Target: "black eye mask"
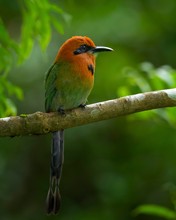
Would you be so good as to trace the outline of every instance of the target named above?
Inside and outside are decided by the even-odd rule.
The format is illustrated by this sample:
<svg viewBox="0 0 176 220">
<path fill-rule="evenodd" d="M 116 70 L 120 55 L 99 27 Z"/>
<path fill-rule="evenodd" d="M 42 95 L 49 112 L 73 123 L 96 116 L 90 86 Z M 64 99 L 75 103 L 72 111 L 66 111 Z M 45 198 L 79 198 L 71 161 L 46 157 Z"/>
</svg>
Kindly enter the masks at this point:
<svg viewBox="0 0 176 220">
<path fill-rule="evenodd" d="M 89 46 L 85 44 L 83 45 L 82 45 L 73 52 L 75 54 L 73 55 L 77 55 L 80 54 L 85 53 L 91 50 L 93 47 Z"/>
</svg>

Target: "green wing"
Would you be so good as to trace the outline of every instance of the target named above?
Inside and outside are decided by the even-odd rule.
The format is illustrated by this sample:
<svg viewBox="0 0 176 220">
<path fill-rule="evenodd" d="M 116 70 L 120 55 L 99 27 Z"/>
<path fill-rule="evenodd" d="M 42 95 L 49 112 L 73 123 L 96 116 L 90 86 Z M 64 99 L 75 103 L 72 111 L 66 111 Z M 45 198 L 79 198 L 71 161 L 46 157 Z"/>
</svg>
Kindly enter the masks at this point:
<svg viewBox="0 0 176 220">
<path fill-rule="evenodd" d="M 46 112 L 47 112 L 51 111 L 51 107 L 53 99 L 56 94 L 57 91 L 56 86 L 56 80 L 58 72 L 57 64 L 53 64 L 48 71 L 45 78 L 45 108 Z"/>
</svg>

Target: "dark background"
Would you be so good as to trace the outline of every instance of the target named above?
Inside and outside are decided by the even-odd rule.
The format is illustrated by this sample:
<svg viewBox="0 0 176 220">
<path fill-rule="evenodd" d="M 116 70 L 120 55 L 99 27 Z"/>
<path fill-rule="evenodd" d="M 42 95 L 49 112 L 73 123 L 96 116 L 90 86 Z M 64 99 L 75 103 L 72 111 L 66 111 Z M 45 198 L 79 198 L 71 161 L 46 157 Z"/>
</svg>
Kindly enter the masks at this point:
<svg viewBox="0 0 176 220">
<path fill-rule="evenodd" d="M 133 216 L 132 211 L 141 204 L 158 204 L 173 209 L 176 175 L 176 135 L 175 127 L 157 117 L 144 119 L 140 119 L 133 115 L 65 130 L 65 160 L 61 184 L 62 208 L 59 215 L 48 217 L 45 213 L 45 200 L 49 183 L 50 135 L 7 138 L 0 138 L 0 218 L 5 220 L 16 219 L 56 219 L 64 220 L 68 219 L 75 220 L 119 219 L 123 220 L 136 219 L 160 219 L 155 217 L 145 215 Z M 15 100 L 18 110 L 18 114 L 25 113 L 32 113 L 38 111 L 44 111 L 44 75 L 52 63 L 59 47 L 68 38 L 75 35 L 89 36 L 96 44 L 112 47 L 115 52 L 100 54 L 97 59 L 94 88 L 89 98 L 89 104 L 118 97 L 118 86 L 127 86 L 122 73 L 124 68 L 128 66 L 136 67 L 142 62 L 147 61 L 158 67 L 166 64 L 176 68 L 176 21 L 175 17 L 176 9 L 176 0 L 136 0 L 132 1 L 114 0 L 109 1 L 105 0 L 97 1 L 83 0 L 66 0 L 64 1 L 54 1 L 68 13 L 72 16 L 70 23 L 64 25 L 64 36 L 54 32 L 51 42 L 46 53 L 41 51 L 36 43 L 30 58 L 23 65 L 15 68 L 10 73 L 9 79 L 14 83 L 23 88 L 24 92 L 24 101 Z M 6 1 L 0 0 L 0 13 L 12 36 L 17 37 L 20 29 L 21 21 L 20 8 L 17 1 Z"/>
</svg>

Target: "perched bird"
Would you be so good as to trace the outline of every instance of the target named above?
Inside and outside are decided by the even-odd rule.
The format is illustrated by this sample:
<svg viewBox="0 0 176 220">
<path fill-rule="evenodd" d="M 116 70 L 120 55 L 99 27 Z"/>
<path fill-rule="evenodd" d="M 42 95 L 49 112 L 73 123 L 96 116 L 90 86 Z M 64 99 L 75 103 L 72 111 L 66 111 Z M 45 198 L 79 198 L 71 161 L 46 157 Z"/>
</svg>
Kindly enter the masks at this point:
<svg viewBox="0 0 176 220">
<path fill-rule="evenodd" d="M 107 47 L 99 46 L 95 46 L 94 42 L 90 38 L 81 36 L 74 36 L 66 41 L 60 48 L 53 64 L 48 71 L 45 80 L 45 106 L 46 112 L 52 112 L 57 111 L 64 115 L 64 110 L 73 109 L 79 107 L 83 107 L 86 105 L 87 99 L 93 87 L 94 82 L 95 62 L 95 54 L 99 52 L 112 51 L 112 49 Z M 46 201 L 47 211 L 48 214 L 56 214 L 60 208 L 61 202 L 61 198 L 60 194 L 59 187 L 64 159 L 64 130 L 52 132 L 51 166 L 50 169 L 50 184 Z"/>
</svg>

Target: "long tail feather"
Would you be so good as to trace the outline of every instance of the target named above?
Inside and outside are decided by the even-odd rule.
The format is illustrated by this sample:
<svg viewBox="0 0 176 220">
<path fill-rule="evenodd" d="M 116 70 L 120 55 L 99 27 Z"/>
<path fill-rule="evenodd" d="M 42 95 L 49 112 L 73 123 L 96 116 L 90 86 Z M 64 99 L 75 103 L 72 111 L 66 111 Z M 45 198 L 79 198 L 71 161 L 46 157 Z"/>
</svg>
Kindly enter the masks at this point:
<svg viewBox="0 0 176 220">
<path fill-rule="evenodd" d="M 59 188 L 60 178 L 61 180 L 62 169 L 64 161 L 64 130 L 60 130 L 62 131 L 53 132 L 52 144 L 51 155 L 51 161 L 50 180 L 50 185 L 46 201 L 47 211 L 48 214 L 57 214 L 58 210 L 59 211 L 61 204 L 61 198 Z"/>
</svg>

